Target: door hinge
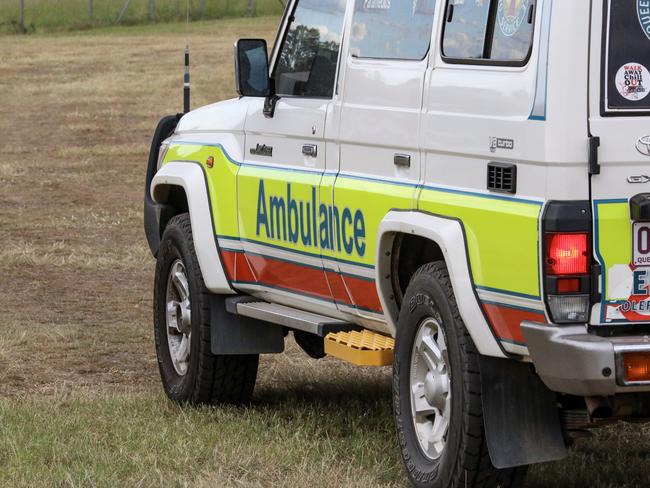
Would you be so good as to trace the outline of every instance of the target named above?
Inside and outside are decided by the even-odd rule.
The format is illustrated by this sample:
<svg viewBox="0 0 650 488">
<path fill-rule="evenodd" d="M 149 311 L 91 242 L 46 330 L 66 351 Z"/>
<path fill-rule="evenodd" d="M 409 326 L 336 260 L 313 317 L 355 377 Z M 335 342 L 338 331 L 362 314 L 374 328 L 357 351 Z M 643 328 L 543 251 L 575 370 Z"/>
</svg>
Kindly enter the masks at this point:
<svg viewBox="0 0 650 488">
<path fill-rule="evenodd" d="M 600 137 L 589 136 L 589 175 L 599 175 L 600 173 L 599 153 L 600 141 Z"/>
</svg>

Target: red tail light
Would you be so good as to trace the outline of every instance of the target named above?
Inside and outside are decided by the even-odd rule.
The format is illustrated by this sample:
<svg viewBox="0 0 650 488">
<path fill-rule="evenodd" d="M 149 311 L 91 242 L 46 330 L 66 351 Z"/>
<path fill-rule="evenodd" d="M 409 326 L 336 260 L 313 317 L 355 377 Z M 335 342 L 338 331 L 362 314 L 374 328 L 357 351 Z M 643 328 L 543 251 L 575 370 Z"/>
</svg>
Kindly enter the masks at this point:
<svg viewBox="0 0 650 488">
<path fill-rule="evenodd" d="M 548 275 L 556 276 L 577 275 L 584 275 L 589 273 L 589 254 L 588 252 L 589 240 L 587 233 L 555 233 L 553 234 L 547 234 L 546 270 Z"/>
<path fill-rule="evenodd" d="M 543 243 L 544 296 L 551 323 L 557 324 L 584 323 L 589 322 L 592 302 L 597 300 L 592 291 L 595 280 L 592 271 L 598 269 L 593 263 L 591 244 L 592 220 L 591 201 L 554 201 L 547 204 L 542 221 Z"/>
</svg>

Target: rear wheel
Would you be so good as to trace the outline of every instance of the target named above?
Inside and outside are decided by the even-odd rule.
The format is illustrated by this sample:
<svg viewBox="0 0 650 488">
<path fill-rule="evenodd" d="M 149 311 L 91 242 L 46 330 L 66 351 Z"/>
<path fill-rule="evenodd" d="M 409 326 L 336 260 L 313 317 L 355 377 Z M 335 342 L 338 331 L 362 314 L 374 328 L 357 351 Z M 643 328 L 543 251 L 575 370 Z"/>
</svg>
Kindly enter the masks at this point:
<svg viewBox="0 0 650 488">
<path fill-rule="evenodd" d="M 492 466 L 487 448 L 482 415 L 480 370 L 477 351 L 460 317 L 444 262 L 426 264 L 416 272 L 407 288 L 399 318 L 393 375 L 393 400 L 395 421 L 402 457 L 413 486 L 424 488 L 473 487 L 496 487 L 509 488 L 523 485 L 526 468 L 499 470 Z"/>
<path fill-rule="evenodd" d="M 203 281 L 194 246 L 189 214 L 181 214 L 170 220 L 163 235 L 157 259 L 154 292 L 154 325 L 156 349 L 160 373 L 165 392 L 170 399 L 179 403 L 197 404 L 238 403 L 248 402 L 252 395 L 257 373 L 259 355 L 219 356 L 211 353 L 210 294 Z"/>
</svg>

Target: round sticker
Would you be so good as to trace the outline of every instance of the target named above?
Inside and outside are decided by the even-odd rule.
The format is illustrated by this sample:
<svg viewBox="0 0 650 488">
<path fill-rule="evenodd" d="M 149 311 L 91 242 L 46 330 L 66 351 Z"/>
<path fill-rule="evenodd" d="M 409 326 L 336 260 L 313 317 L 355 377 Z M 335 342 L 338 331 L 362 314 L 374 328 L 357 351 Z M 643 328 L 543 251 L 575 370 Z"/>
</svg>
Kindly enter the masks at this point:
<svg viewBox="0 0 650 488">
<path fill-rule="evenodd" d="M 621 96 L 630 101 L 639 101 L 644 99 L 648 94 L 650 79 L 650 73 L 645 66 L 635 62 L 630 62 L 621 67 L 617 73 L 615 83 L 618 90 Z"/>
<path fill-rule="evenodd" d="M 529 4 L 529 0 L 499 0 L 497 14 L 497 20 L 501 31 L 506 37 L 510 37 L 516 34 L 523 23 L 526 19 Z"/>
</svg>

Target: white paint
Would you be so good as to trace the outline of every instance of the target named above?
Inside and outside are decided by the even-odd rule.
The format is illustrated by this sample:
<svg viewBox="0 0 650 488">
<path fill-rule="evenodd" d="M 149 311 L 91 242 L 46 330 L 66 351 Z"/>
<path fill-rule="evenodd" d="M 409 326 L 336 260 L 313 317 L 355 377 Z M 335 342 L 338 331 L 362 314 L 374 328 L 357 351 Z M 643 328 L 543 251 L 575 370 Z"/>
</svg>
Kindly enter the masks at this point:
<svg viewBox="0 0 650 488">
<path fill-rule="evenodd" d="M 608 275 L 608 296 L 613 299 L 627 300 L 632 294 L 633 273 L 629 265 L 624 265 L 621 264 L 610 267 L 607 271 Z"/>
<path fill-rule="evenodd" d="M 376 279 L 380 298 L 391 332 L 395 335 L 397 328 L 398 311 L 395 301 L 391 298 L 393 293 L 391 280 L 386 278 L 390 273 L 390 256 L 386 256 L 386 250 L 391 250 L 395 232 L 421 236 L 437 243 L 443 253 L 460 314 L 471 337 L 480 353 L 488 356 L 505 357 L 502 352 L 487 323 L 475 296 L 466 254 L 466 245 L 461 226 L 457 221 L 446 219 L 417 212 L 389 212 L 383 220 L 379 228 L 378 239 Z"/>
<path fill-rule="evenodd" d="M 230 286 L 221 263 L 213 231 L 213 226 L 209 200 L 203 171 L 198 164 L 172 161 L 161 168 L 155 176 L 151 185 L 151 196 L 156 203 L 164 203 L 170 186 L 182 187 L 185 191 L 187 197 L 195 249 L 206 288 L 215 294 L 230 294 L 234 293 Z"/>
</svg>

